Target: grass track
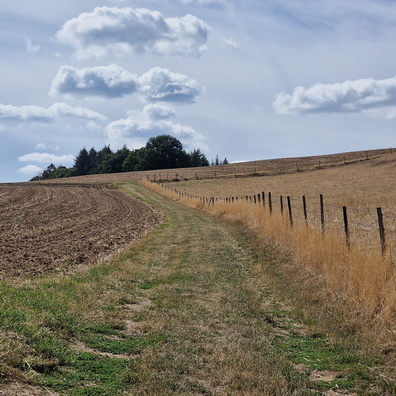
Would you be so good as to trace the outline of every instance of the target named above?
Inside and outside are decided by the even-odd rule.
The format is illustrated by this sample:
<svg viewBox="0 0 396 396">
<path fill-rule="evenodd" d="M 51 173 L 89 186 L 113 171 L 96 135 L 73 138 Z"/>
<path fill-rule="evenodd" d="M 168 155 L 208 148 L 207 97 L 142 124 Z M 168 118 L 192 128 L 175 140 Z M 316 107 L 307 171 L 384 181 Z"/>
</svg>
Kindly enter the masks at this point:
<svg viewBox="0 0 396 396">
<path fill-rule="evenodd" d="M 145 319 L 152 332 L 170 335 L 168 341 L 144 352 L 135 362 L 137 380 L 130 394 L 137 395 L 307 395 L 322 394 L 329 389 L 359 390 L 363 394 L 378 394 L 378 385 L 365 366 L 374 364 L 358 356 L 357 350 L 342 347 L 314 329 L 299 325 L 292 319 L 293 313 L 275 297 L 273 285 L 273 271 L 268 270 L 279 258 L 274 257 L 267 251 L 253 248 L 255 241 L 236 227 L 226 223 L 221 223 L 169 200 L 151 194 L 152 204 L 165 212 L 166 218 L 162 227 L 151 235 L 138 257 L 145 272 L 144 296 L 154 302 Z M 335 375 L 328 381 L 310 381 L 310 372 L 330 371 Z"/>
<path fill-rule="evenodd" d="M 231 226 L 189 209 L 136 185 L 125 184 L 121 189 L 151 204 L 165 213 L 164 222 L 147 236 L 118 258 L 86 272 L 61 279 L 38 280 L 34 288 L 11 286 L 3 289 L 2 311 L 10 297 L 24 293 L 20 305 L 9 312 L 24 312 L 13 319 L 12 339 L 22 342 L 23 337 L 33 332 L 37 346 L 18 346 L 21 352 L 30 354 L 26 364 L 15 362 L 14 369 L 39 372 L 30 378 L 32 382 L 65 395 L 201 395 L 299 395 L 325 395 L 328 389 L 346 389 L 364 395 L 377 395 L 390 386 L 373 377 L 365 366 L 375 363 L 364 360 L 352 349 L 344 350 L 333 340 L 293 321 L 293 309 L 281 303 L 274 290 L 269 268 L 275 265 L 277 259 L 267 251 L 254 249 L 251 237 Z M 311 381 L 311 371 L 332 371 L 338 374 L 328 381 Z M 26 317 L 35 317 L 38 322 L 41 314 L 46 330 L 37 330 L 42 323 L 26 323 Z M 0 327 L 0 336 L 11 326 L 5 321 Z M 8 367 L 13 364 L 9 358 Z"/>
</svg>

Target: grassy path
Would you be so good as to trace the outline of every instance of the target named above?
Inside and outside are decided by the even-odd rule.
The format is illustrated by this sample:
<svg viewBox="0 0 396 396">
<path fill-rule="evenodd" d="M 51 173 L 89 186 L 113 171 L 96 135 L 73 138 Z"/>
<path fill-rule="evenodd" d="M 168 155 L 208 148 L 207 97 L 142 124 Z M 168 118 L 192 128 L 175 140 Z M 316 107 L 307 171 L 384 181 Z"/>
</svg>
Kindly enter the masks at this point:
<svg viewBox="0 0 396 396">
<path fill-rule="evenodd" d="M 166 200 L 151 197 L 166 214 L 165 224 L 148 238 L 135 259 L 143 263 L 141 276 L 144 281 L 140 286 L 141 296 L 152 304 L 144 314 L 144 324 L 150 332 L 167 336 L 166 342 L 146 351 L 134 361 L 137 381 L 130 394 L 155 395 L 191 395 L 195 394 L 238 395 L 281 395 L 296 394 L 303 395 L 306 384 L 301 376 L 297 375 L 273 347 L 272 340 L 275 335 L 268 312 L 278 309 L 270 296 L 266 282 L 261 280 L 256 270 L 257 261 L 234 237 L 228 229 L 209 219 Z"/>
<path fill-rule="evenodd" d="M 263 270 L 273 259 L 265 252 L 253 251 L 250 239 L 231 227 L 135 185 L 125 184 L 123 190 L 153 205 L 165 213 L 164 222 L 144 239 L 113 261 L 68 277 L 40 280 L 33 284 L 13 287 L 4 285 L 0 291 L 0 343 L 14 353 L 5 361 L 0 359 L 0 375 L 9 375 L 11 366 L 27 371 L 32 383 L 41 386 L 28 394 L 37 395 L 51 394 L 92 396 L 99 395 L 246 395 L 275 396 L 336 395 L 341 393 L 325 393 L 330 389 L 361 389 L 359 394 L 379 395 L 378 389 L 359 358 L 353 351 L 341 349 L 322 334 L 312 332 L 290 320 L 291 312 L 274 297 L 270 280 Z M 0 385 L 0 394 L 16 395 L 25 393 L 15 391 Z M 315 381 L 311 373 L 316 373 L 324 381 Z"/>
</svg>

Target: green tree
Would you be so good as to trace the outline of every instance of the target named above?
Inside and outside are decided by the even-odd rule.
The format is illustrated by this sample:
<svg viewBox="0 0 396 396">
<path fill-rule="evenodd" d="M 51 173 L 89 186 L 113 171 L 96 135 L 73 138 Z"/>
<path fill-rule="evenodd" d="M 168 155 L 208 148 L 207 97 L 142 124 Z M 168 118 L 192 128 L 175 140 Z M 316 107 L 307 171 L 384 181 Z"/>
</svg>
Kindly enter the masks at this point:
<svg viewBox="0 0 396 396">
<path fill-rule="evenodd" d="M 79 175 L 86 175 L 89 173 L 91 166 L 90 168 L 90 164 L 89 153 L 88 152 L 85 148 L 81 149 L 75 160 L 74 168 L 76 169 L 76 174 Z"/>
<path fill-rule="evenodd" d="M 156 137 L 150 138 L 145 147 L 145 153 L 143 163 L 144 170 L 165 169 L 187 167 L 189 163 L 189 156 L 184 150 L 181 142 L 177 139 L 169 135 L 160 135 Z"/>
<path fill-rule="evenodd" d="M 205 155 L 199 150 L 201 149 L 195 149 L 190 153 L 189 154 L 189 166 L 192 167 L 196 167 L 209 166 L 209 162 Z"/>
<path fill-rule="evenodd" d="M 130 153 L 130 151 L 125 145 L 120 149 L 115 152 L 116 153 L 108 154 L 106 155 L 101 167 L 101 173 L 113 173 L 122 172 L 123 170 L 123 164 L 126 159 Z"/>
<path fill-rule="evenodd" d="M 122 165 L 122 170 L 125 172 L 139 171 L 144 169 L 144 163 L 146 156 L 146 150 L 144 147 L 139 149 L 131 151 L 130 152 L 124 161 Z"/>
<path fill-rule="evenodd" d="M 100 150 L 98 151 L 97 156 L 97 173 L 107 173 L 105 172 L 104 171 L 104 167 L 103 165 L 107 158 L 113 154 L 112 150 L 110 148 L 108 144 L 107 146 L 105 146 Z"/>
<path fill-rule="evenodd" d="M 88 155 L 88 159 L 89 165 L 88 174 L 94 174 L 98 173 L 98 154 L 94 147 L 92 147 L 89 152 Z"/>
</svg>

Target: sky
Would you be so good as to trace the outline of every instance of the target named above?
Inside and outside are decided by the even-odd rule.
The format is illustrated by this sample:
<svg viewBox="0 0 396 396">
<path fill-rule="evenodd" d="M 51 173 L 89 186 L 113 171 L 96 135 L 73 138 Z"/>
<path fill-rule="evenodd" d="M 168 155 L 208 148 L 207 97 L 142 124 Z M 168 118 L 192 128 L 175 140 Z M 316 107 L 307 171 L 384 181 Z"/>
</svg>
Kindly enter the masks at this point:
<svg viewBox="0 0 396 396">
<path fill-rule="evenodd" d="M 391 147 L 396 147 L 396 3 L 392 0 L 362 0 L 358 2 L 339 0 L 91 0 L 74 1 L 66 0 L 14 0 L 1 5 L 0 20 L 0 182 L 24 182 L 38 174 L 50 164 L 71 166 L 82 147 L 100 149 L 107 145 L 114 151 L 125 145 L 131 150 L 143 147 L 150 137 L 168 134 L 180 140 L 187 152 L 200 148 L 210 161 L 218 157 L 232 162 L 326 154 Z"/>
</svg>

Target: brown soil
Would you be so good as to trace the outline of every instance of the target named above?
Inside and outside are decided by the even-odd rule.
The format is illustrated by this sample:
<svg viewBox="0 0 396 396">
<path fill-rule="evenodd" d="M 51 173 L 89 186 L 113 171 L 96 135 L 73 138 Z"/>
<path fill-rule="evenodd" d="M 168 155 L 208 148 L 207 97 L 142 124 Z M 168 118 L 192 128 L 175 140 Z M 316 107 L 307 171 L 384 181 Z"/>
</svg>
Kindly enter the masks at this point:
<svg viewBox="0 0 396 396">
<path fill-rule="evenodd" d="M 0 252 L 0 277 L 38 275 L 55 271 L 67 271 L 71 266 L 97 261 L 116 252 L 140 237 L 161 220 L 161 214 L 145 204 L 121 192 L 112 185 L 56 184 L 0 184 L 0 233 L 1 237 Z"/>
</svg>

